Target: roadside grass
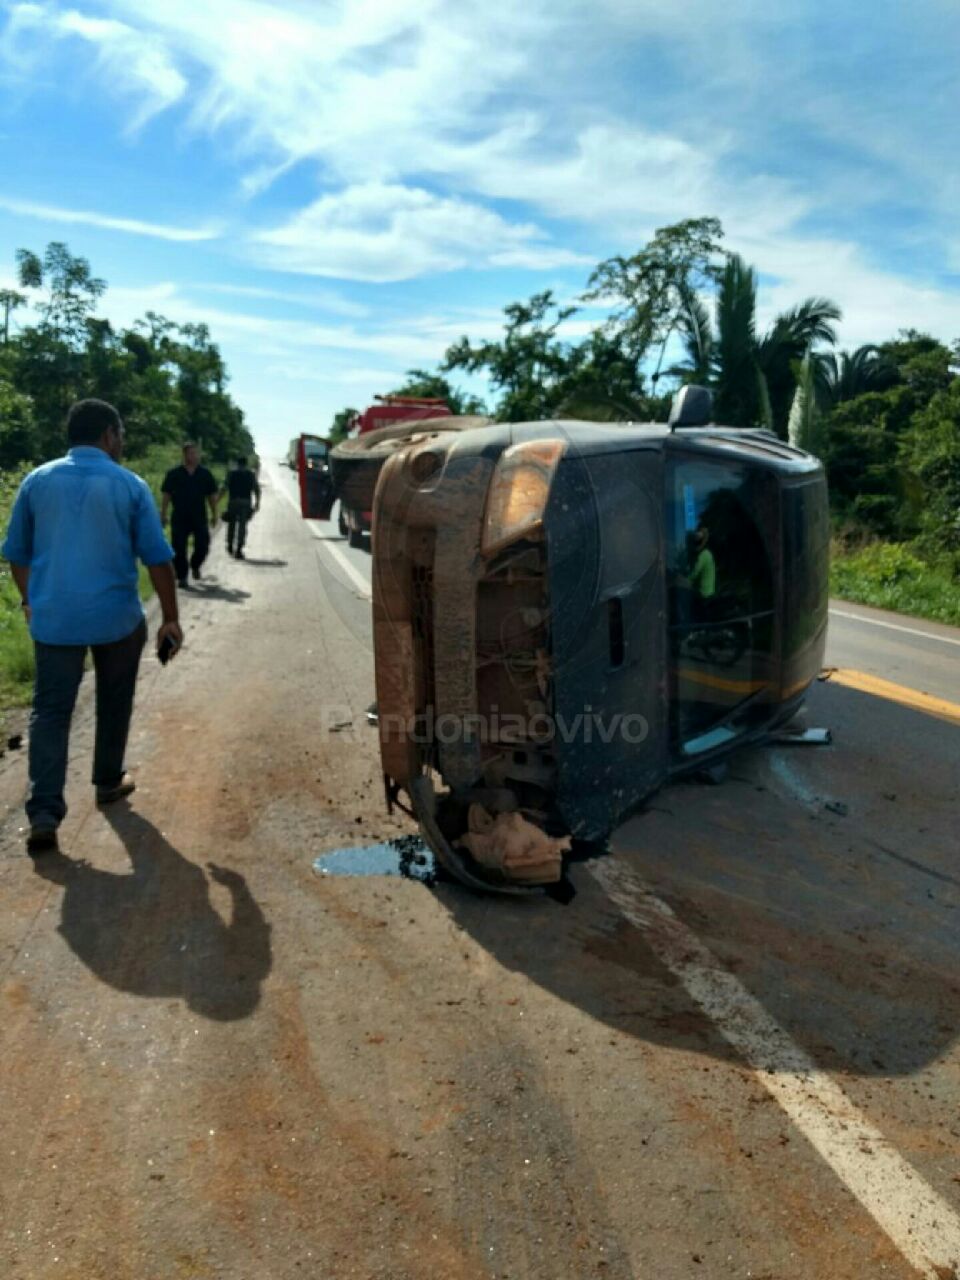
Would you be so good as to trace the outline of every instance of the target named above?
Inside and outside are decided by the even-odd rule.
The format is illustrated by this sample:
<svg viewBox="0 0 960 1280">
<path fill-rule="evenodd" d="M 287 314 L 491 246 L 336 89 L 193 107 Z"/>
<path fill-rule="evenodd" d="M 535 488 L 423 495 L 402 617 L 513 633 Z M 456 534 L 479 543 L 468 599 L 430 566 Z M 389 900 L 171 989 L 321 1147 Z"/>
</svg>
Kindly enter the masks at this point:
<svg viewBox="0 0 960 1280">
<path fill-rule="evenodd" d="M 948 568 L 931 565 L 920 559 L 904 544 L 875 542 L 848 553 L 835 543 L 831 566 L 831 591 L 833 595 L 846 600 L 944 623 L 960 626 L 960 585 Z"/>
<path fill-rule="evenodd" d="M 20 597 L 7 563 L 0 561 L 0 716 L 9 708 L 24 704 L 28 699 L 34 669 L 33 650 L 20 604 Z M 27 468 L 0 473 L 0 530 L 5 531 L 11 506 L 20 482 Z"/>
<path fill-rule="evenodd" d="M 6 562 L 0 561 L 0 714 L 29 702 L 34 673 L 33 648 L 20 605 L 20 598 Z M 126 464 L 147 481 L 159 505 L 160 487 L 165 472 L 180 460 L 180 449 L 175 445 L 154 448 L 144 456 Z M 0 538 L 6 530 L 11 506 L 22 478 L 30 468 L 0 473 Z M 141 598 L 146 601 L 154 593 L 147 570 L 140 566 L 139 577 Z"/>
</svg>

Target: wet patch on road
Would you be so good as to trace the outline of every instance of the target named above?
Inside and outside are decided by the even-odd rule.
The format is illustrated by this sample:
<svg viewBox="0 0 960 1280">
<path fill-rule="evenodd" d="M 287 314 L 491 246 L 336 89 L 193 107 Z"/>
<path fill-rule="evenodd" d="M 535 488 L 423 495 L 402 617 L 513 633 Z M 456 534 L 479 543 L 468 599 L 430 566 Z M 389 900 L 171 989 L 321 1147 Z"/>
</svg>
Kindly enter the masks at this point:
<svg viewBox="0 0 960 1280">
<path fill-rule="evenodd" d="M 341 848 L 319 856 L 313 862 L 314 871 L 323 876 L 388 876 L 406 878 L 431 886 L 437 882 L 439 871 L 434 853 L 419 836 L 409 835 L 369 845 Z"/>
</svg>

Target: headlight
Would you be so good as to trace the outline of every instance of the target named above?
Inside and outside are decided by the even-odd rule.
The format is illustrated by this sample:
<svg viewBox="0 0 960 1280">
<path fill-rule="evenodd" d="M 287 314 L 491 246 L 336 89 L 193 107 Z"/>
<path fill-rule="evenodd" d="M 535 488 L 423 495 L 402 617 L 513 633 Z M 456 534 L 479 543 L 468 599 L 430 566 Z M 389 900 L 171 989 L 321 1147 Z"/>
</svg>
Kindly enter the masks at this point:
<svg viewBox="0 0 960 1280">
<path fill-rule="evenodd" d="M 564 451 L 564 441 L 557 439 L 545 439 L 520 443 L 510 447 L 501 455 L 493 475 L 488 493 L 481 548 L 485 554 L 491 554 L 512 542 L 535 531 L 541 524 L 558 462 Z"/>
</svg>

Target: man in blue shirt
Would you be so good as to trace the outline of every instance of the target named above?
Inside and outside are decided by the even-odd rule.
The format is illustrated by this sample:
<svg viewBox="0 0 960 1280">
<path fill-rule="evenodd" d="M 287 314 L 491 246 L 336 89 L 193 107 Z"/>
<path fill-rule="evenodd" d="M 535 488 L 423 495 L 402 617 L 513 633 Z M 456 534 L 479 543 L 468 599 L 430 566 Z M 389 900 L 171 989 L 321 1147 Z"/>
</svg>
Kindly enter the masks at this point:
<svg viewBox="0 0 960 1280">
<path fill-rule="evenodd" d="M 57 830 L 66 813 L 64 794 L 70 724 L 88 648 L 92 650 L 96 679 L 96 735 L 92 777 L 99 805 L 130 795 L 136 786 L 123 767 L 139 662 L 147 632 L 138 589 L 137 558 L 147 566 L 163 612 L 156 645 L 169 655 L 182 645 L 171 549 L 164 536 L 153 497 L 143 480 L 119 465 L 125 432 L 117 409 L 103 401 L 89 399 L 74 403 L 67 417 L 68 455 L 36 469 L 25 478 L 15 501 L 2 551 L 19 589 L 35 646 L 36 675 L 29 745 L 30 795 L 25 808 L 31 825 L 26 848 L 32 856 L 58 850 Z"/>
</svg>

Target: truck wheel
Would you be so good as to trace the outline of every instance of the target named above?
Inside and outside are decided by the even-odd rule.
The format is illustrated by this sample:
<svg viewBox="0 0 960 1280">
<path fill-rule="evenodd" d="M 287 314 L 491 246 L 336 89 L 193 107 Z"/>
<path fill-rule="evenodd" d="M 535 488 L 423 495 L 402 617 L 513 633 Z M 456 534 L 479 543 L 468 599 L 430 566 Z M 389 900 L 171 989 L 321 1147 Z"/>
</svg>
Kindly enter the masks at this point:
<svg viewBox="0 0 960 1280">
<path fill-rule="evenodd" d="M 362 548 L 364 544 L 363 530 L 350 529 L 348 541 L 350 547 L 355 549 Z"/>
<path fill-rule="evenodd" d="M 344 514 L 342 504 L 340 506 L 338 517 L 338 531 L 342 537 L 347 537 L 349 530 Z"/>
</svg>

